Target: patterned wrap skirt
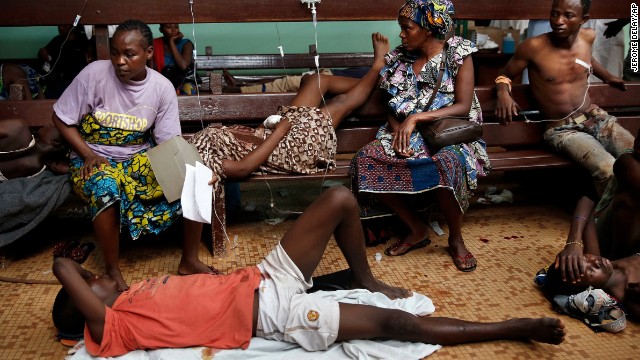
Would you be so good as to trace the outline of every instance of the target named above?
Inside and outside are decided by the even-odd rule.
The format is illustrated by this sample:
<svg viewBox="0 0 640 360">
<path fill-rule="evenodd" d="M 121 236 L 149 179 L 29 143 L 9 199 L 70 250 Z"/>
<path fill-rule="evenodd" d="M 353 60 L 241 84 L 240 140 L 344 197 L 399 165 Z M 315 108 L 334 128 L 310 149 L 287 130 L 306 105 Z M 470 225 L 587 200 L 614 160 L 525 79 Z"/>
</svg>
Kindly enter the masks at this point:
<svg viewBox="0 0 640 360">
<path fill-rule="evenodd" d="M 312 107 L 280 106 L 277 113 L 288 120 L 291 124 L 291 128 L 287 134 L 278 144 L 266 161 L 258 169 L 255 173 L 289 173 L 308 174 L 335 168 L 335 157 L 337 145 L 337 140 L 331 119 L 318 108 Z M 200 131 L 189 140 L 195 146 L 202 157 L 205 164 L 213 171 L 213 175 L 218 180 L 214 185 L 213 204 L 215 210 L 215 202 L 224 201 L 224 193 L 222 183 L 226 177 L 222 164 L 224 160 L 240 161 L 255 149 L 265 139 L 272 134 L 272 130 L 261 127 L 255 128 L 239 125 L 225 127 L 210 126 Z M 214 256 L 226 253 L 226 248 L 224 243 L 219 244 L 213 243 Z M 225 221 L 225 214 L 214 213 L 223 224 Z"/>
<path fill-rule="evenodd" d="M 391 146 L 392 136 L 386 125 L 379 130 L 375 140 L 358 151 L 352 160 L 350 171 L 352 186 L 361 206 L 361 218 L 368 218 L 388 215 L 392 213 L 374 198 L 376 193 L 421 194 L 437 188 L 445 188 L 452 191 L 462 212 L 467 210 L 472 192 L 477 186 L 477 177 L 486 175 L 491 169 L 484 142 L 480 140 L 467 144 L 458 144 L 445 147 L 434 154 L 430 153 L 421 135 L 416 131 L 411 135 L 410 147 L 415 153 L 409 158 L 397 158 Z M 418 205 L 415 210 L 426 208 L 428 204 Z M 413 203 L 420 202 L 417 198 Z"/>
<path fill-rule="evenodd" d="M 127 229 L 134 240 L 146 233 L 158 234 L 170 226 L 182 213 L 180 201 L 168 203 L 156 179 L 145 151 L 141 151 L 127 160 L 119 162 L 111 159 L 107 159 L 110 165 L 94 169 L 89 179 L 83 179 L 80 173 L 85 161 L 79 156 L 71 160 L 70 173 L 75 193 L 89 203 L 92 220 L 106 208 L 118 202 L 119 206 L 120 227 Z M 149 134 L 99 126 L 90 114 L 83 118 L 79 129 L 86 142 L 101 143 L 107 143 L 111 145 L 140 143 L 149 140 Z M 99 142 L 102 137 L 105 141 Z"/>
</svg>

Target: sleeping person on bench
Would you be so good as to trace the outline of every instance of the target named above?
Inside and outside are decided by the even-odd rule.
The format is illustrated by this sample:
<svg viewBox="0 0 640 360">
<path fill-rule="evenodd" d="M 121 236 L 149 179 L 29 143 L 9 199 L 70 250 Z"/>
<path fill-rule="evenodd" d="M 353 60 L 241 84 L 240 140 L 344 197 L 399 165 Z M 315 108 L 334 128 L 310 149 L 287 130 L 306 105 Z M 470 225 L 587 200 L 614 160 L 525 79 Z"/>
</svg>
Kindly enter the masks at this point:
<svg viewBox="0 0 640 360">
<path fill-rule="evenodd" d="M 247 348 L 252 336 L 298 344 L 307 351 L 325 350 L 334 342 L 355 339 L 389 338 L 406 341 L 446 345 L 503 339 L 530 340 L 559 344 L 564 340 L 566 330 L 561 320 L 552 318 L 521 318 L 492 323 L 481 323 L 441 317 L 419 316 L 397 309 L 385 309 L 368 305 L 341 303 L 304 292 L 312 286 L 312 275 L 319 264 L 332 233 L 357 279 L 367 289 L 382 292 L 391 297 L 406 297 L 408 292 L 382 283 L 373 276 L 367 262 L 357 202 L 348 189 L 336 186 L 323 193 L 296 221 L 272 251 L 258 265 L 239 269 L 230 274 L 217 276 L 201 274 L 181 277 L 166 276 L 132 285 L 129 291 L 120 294 L 113 279 L 94 276 L 69 259 L 59 258 L 54 261 L 53 270 L 71 300 L 86 320 L 85 341 L 88 352 L 95 356 L 118 356 L 137 349 L 149 349 L 205 346 L 220 349 Z"/>
<path fill-rule="evenodd" d="M 289 106 L 279 106 L 278 115 L 268 117 L 263 126 L 255 128 L 238 125 L 223 127 L 211 125 L 195 134 L 189 141 L 195 145 L 205 162 L 214 172 L 213 184 L 223 179 L 242 179 L 259 169 L 264 172 L 310 174 L 335 167 L 336 139 L 335 129 L 344 118 L 368 99 L 377 82 L 378 73 L 384 64 L 384 54 L 389 50 L 388 39 L 381 34 L 375 32 L 372 36 L 374 51 L 374 65 L 362 79 L 326 76 L 316 74 L 303 85 Z M 337 95 L 323 104 L 323 97 L 327 92 Z M 274 123 L 270 124 L 271 119 L 275 119 Z"/>
<path fill-rule="evenodd" d="M 518 106 L 511 96 L 511 80 L 526 68 L 529 72 L 530 88 L 540 107 L 541 113 L 548 118 L 558 120 L 548 123 L 544 138 L 555 150 L 568 156 L 589 170 L 600 194 L 613 174 L 613 162 L 624 150 L 632 147 L 634 136 L 618 124 L 615 118 L 591 102 L 588 92 L 589 84 L 588 79 L 591 72 L 606 83 L 614 87 L 625 88 L 623 80 L 611 74 L 600 64 L 592 58 L 592 46 L 596 35 L 592 29 L 581 29 L 581 25 L 589 19 L 590 0 L 554 0 L 550 14 L 550 22 L 552 31 L 524 41 L 518 46 L 514 55 L 496 79 L 497 101 L 495 113 L 503 125 L 511 122 L 513 117 L 518 115 Z"/>
<path fill-rule="evenodd" d="M 374 52 L 374 64 L 364 77 L 360 79 L 318 74 L 313 75 L 306 81 L 289 106 L 279 106 L 278 115 L 270 116 L 265 125 L 255 128 L 238 125 L 219 127 L 211 125 L 195 134 L 189 141 L 195 145 L 205 164 L 213 170 L 213 182 L 216 203 L 224 201 L 224 191 L 220 183 L 226 179 L 242 179 L 257 171 L 269 173 L 286 173 L 307 174 L 319 172 L 334 168 L 337 142 L 335 129 L 347 115 L 367 101 L 377 82 L 378 74 L 384 63 L 384 55 L 389 49 L 388 39 L 381 34 L 375 32 L 372 36 Z M 323 96 L 327 93 L 340 94 L 330 99 L 323 103 Z M 225 214 L 214 214 L 222 219 Z M 269 124 L 273 118 L 278 122 Z"/>
</svg>

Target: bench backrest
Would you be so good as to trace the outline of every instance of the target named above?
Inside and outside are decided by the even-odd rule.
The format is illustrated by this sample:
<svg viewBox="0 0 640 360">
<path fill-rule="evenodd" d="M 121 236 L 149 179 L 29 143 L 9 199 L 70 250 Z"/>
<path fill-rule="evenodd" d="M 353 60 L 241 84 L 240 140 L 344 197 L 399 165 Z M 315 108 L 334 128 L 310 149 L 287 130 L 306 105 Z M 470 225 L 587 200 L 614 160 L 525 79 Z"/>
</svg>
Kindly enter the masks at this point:
<svg viewBox="0 0 640 360">
<path fill-rule="evenodd" d="M 270 94 L 218 94 L 198 96 L 179 96 L 180 120 L 185 133 L 192 133 L 211 123 L 243 123 L 249 125 L 257 124 L 276 110 L 279 105 L 290 103 L 295 94 L 289 93 L 274 93 Z M 485 132 L 484 138 L 489 146 L 514 146 L 540 143 L 543 124 L 538 122 L 526 123 L 520 118 L 509 126 L 505 127 L 496 123 L 494 115 L 495 105 L 495 92 L 494 87 L 476 87 L 476 93 L 480 101 L 483 112 Z M 621 91 L 604 84 L 595 84 L 590 87 L 589 92 L 592 101 L 619 117 L 619 121 L 635 135 L 640 125 L 640 83 L 630 83 L 626 91 Z M 386 110 L 385 105 L 374 98 L 353 115 L 357 120 L 346 119 L 341 127 L 339 139 L 339 153 L 352 152 L 372 138 L 377 126 L 384 122 Z M 0 118 L 24 117 L 32 126 L 44 126 L 51 123 L 52 106 L 55 100 L 42 100 L 38 101 L 0 101 Z M 536 111 L 536 106 L 527 85 L 516 85 L 511 93 L 524 111 Z M 540 120 L 539 116 L 532 114 L 527 116 L 534 120 Z"/>
</svg>

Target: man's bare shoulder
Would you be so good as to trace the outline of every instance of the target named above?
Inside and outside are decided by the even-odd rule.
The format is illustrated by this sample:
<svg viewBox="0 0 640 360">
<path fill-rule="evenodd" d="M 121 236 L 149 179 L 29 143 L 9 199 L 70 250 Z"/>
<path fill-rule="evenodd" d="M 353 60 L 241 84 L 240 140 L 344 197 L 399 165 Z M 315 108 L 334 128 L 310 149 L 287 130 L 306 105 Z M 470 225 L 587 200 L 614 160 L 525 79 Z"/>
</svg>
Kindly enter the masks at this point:
<svg viewBox="0 0 640 360">
<path fill-rule="evenodd" d="M 591 44 L 595 41 L 596 35 L 596 33 L 594 29 L 590 28 L 581 28 L 578 35 L 579 35 L 580 39 L 581 39 Z"/>
<path fill-rule="evenodd" d="M 526 39 L 518 46 L 518 51 L 521 55 L 530 56 L 537 53 L 541 50 L 551 45 L 547 37 L 545 35 L 547 34 L 542 34 L 535 37 Z"/>
</svg>

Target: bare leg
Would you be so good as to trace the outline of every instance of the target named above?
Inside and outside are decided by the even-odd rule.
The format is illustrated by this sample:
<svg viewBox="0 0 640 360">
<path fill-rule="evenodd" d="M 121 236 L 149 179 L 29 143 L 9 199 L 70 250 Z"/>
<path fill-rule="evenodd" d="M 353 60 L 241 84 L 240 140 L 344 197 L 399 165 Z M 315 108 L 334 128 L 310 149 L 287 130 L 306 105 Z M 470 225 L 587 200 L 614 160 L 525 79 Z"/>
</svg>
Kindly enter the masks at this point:
<svg viewBox="0 0 640 360">
<path fill-rule="evenodd" d="M 429 227 L 405 204 L 407 204 L 403 196 L 398 194 L 377 194 L 376 197 L 388 207 L 397 214 L 397 215 L 409 229 L 409 233 L 405 238 L 398 241 L 386 250 L 387 255 L 394 256 L 402 255 L 409 251 L 412 246 L 426 239 L 429 232 Z"/>
<path fill-rule="evenodd" d="M 462 220 L 462 213 L 454 196 L 451 190 L 443 188 L 438 188 L 436 192 L 437 201 L 443 213 L 449 229 L 448 246 L 449 244 L 449 252 L 452 257 L 457 268 L 462 271 L 470 271 L 474 270 L 477 264 L 475 257 L 469 252 L 464 243 L 461 232 Z"/>
<path fill-rule="evenodd" d="M 297 106 L 320 106 L 321 110 L 332 118 L 333 122 L 333 126 L 335 129 L 346 116 L 365 102 L 377 84 L 378 75 L 384 64 L 384 56 L 389 50 L 388 39 L 379 33 L 373 33 L 372 39 L 374 54 L 374 63 L 365 76 L 361 80 L 331 76 L 320 75 L 320 85 L 318 86 L 317 74 L 312 78 L 305 80 L 297 96 L 293 100 L 292 105 Z M 334 94 L 340 94 L 333 98 L 324 106 L 320 105 L 321 97 L 327 92 Z M 345 88 L 349 90 L 344 92 Z"/>
<path fill-rule="evenodd" d="M 118 207 L 115 205 L 111 205 L 96 216 L 92 223 L 96 239 L 103 250 L 103 254 L 105 263 L 105 273 L 117 283 L 119 291 L 124 291 L 129 288 L 122 276 L 119 266 L 119 220 Z"/>
<path fill-rule="evenodd" d="M 446 345 L 507 339 L 512 340 L 532 340 L 555 344 L 563 342 L 566 331 L 564 324 L 560 319 L 550 318 L 541 318 L 537 319 L 527 318 L 512 319 L 500 322 L 488 323 L 473 322 L 449 318 L 425 316 L 418 317 L 404 311 L 378 308 L 373 306 L 340 303 L 340 321 L 337 341 L 342 341 L 356 339 L 385 338 L 406 341 Z"/>
<path fill-rule="evenodd" d="M 343 187 L 332 187 L 324 192 L 296 221 L 283 237 L 280 243 L 288 255 L 297 266 L 307 280 L 311 278 L 323 255 L 331 235 L 333 234 L 354 275 L 357 284 L 371 291 L 379 291 L 391 298 L 406 297 L 410 295 L 408 291 L 390 286 L 376 279 L 371 272 L 366 255 L 364 243 L 364 236 L 359 217 L 357 202 L 349 190 Z"/>
<path fill-rule="evenodd" d="M 203 226 L 202 223 L 183 218 L 183 250 L 180 262 L 178 268 L 178 274 L 182 275 L 186 275 L 200 273 L 206 273 L 217 274 L 220 272 L 212 267 L 210 267 L 201 262 L 198 257 L 198 250 Z"/>
<path fill-rule="evenodd" d="M 299 90 L 291 103 L 292 106 L 306 106 L 317 107 L 321 105 L 323 96 L 327 94 L 344 94 L 358 83 L 359 79 L 339 76 L 319 74 L 314 74 L 312 75 L 304 76 L 301 81 L 301 85 Z"/>
</svg>

